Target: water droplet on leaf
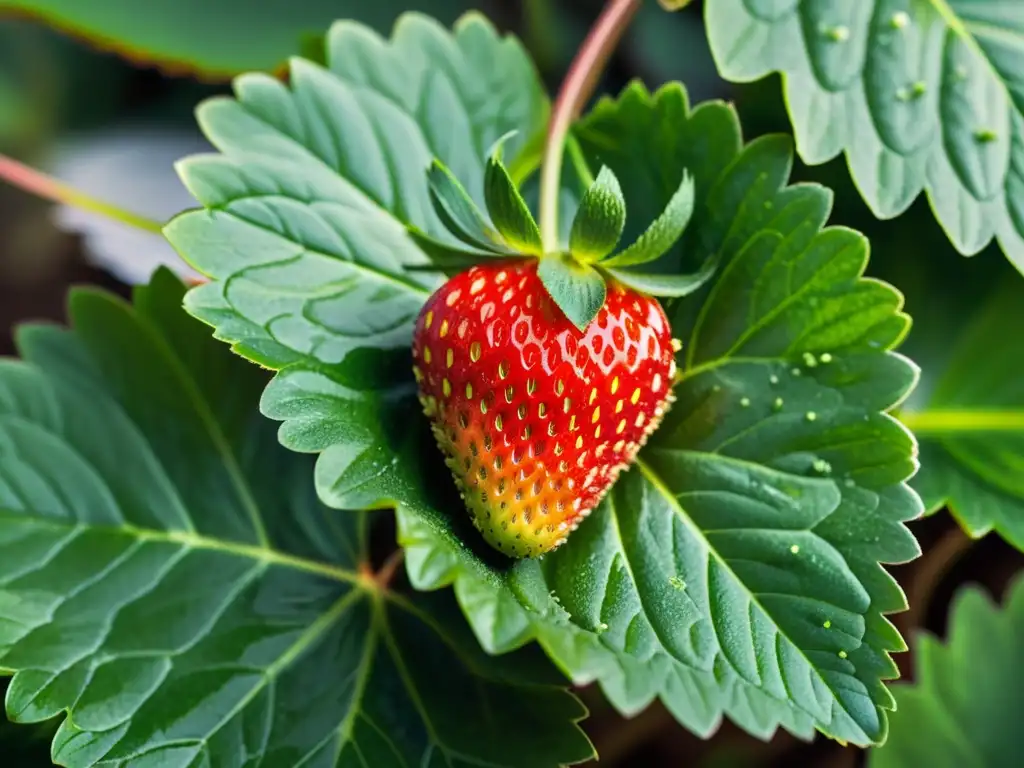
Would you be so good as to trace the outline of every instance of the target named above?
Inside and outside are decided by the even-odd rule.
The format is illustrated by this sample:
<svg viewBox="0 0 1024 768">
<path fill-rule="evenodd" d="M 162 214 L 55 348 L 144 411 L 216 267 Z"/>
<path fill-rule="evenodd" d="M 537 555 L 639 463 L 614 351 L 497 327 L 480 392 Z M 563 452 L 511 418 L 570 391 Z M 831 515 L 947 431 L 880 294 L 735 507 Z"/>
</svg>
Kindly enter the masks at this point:
<svg viewBox="0 0 1024 768">
<path fill-rule="evenodd" d="M 895 29 L 903 29 L 910 23 L 910 16 L 904 11 L 898 11 L 891 16 L 890 21 L 890 25 Z"/>
</svg>

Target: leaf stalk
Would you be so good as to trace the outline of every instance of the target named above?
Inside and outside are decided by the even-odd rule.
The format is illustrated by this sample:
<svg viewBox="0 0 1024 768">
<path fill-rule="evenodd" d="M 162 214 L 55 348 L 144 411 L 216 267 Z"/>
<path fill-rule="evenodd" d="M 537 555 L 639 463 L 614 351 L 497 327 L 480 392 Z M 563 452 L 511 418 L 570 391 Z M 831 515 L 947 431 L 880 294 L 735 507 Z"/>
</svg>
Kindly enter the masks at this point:
<svg viewBox="0 0 1024 768">
<path fill-rule="evenodd" d="M 609 0 L 579 49 L 569 69 L 554 103 L 542 164 L 540 195 L 540 227 L 543 246 L 546 253 L 558 251 L 558 208 L 562 166 L 566 141 L 572 121 L 577 117 L 590 97 L 605 66 L 631 20 L 642 4 L 642 0 Z"/>
<path fill-rule="evenodd" d="M 118 207 L 114 205 L 94 198 L 77 189 L 5 155 L 0 154 L 0 178 L 14 186 L 48 200 L 96 213 L 121 222 L 130 226 L 156 234 L 162 234 L 162 223 Z"/>
</svg>

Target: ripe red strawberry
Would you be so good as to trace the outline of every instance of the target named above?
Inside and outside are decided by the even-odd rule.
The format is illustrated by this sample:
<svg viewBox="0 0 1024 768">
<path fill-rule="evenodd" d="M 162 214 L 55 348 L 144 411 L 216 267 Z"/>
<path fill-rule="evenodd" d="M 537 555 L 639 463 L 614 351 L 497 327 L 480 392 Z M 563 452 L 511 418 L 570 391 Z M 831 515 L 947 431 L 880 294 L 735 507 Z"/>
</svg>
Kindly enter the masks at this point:
<svg viewBox="0 0 1024 768">
<path fill-rule="evenodd" d="M 489 543 L 512 557 L 538 556 L 564 543 L 570 531 L 595 507 L 659 423 L 672 398 L 675 347 L 666 316 L 656 300 L 610 280 L 606 301 L 583 333 L 558 309 L 537 274 L 537 259 L 492 262 L 475 266 L 453 277 L 428 300 L 416 323 L 413 349 L 420 399 L 477 528 Z"/>
</svg>

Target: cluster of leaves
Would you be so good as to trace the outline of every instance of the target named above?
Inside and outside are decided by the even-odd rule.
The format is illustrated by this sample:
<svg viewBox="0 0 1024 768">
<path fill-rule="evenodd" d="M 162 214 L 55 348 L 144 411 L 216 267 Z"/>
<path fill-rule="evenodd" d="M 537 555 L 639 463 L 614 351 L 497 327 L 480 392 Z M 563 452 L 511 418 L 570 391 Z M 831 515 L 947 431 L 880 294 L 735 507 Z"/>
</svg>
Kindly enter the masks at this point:
<svg viewBox="0 0 1024 768">
<path fill-rule="evenodd" d="M 625 712 L 661 694 L 689 726 L 707 734 L 726 712 L 754 732 L 769 735 L 780 722 L 808 736 L 814 728 L 863 745 L 883 739 L 890 699 L 880 680 L 896 674 L 887 654 L 904 646 L 882 614 L 904 608 L 902 593 L 878 564 L 914 558 L 917 546 L 901 523 L 920 513 L 919 501 L 904 483 L 914 470 L 912 438 L 884 412 L 898 403 L 914 383 L 914 366 L 890 352 L 908 327 L 897 292 L 861 278 L 868 249 L 863 237 L 842 229 L 822 230 L 831 199 L 819 186 L 786 188 L 792 158 L 787 140 L 773 136 L 743 147 L 734 112 L 719 102 L 691 110 L 679 85 L 652 95 L 639 86 L 599 106 L 574 132 L 588 166 L 610 168 L 638 214 L 623 235 L 635 241 L 678 193 L 685 167 L 694 177 L 694 216 L 676 252 L 701 265 L 714 254 L 720 269 L 700 293 L 672 305 L 676 333 L 685 339 L 678 406 L 636 468 L 569 546 L 543 563 L 509 563 L 480 547 L 446 486 L 417 412 L 411 376 L 403 370 L 413 318 L 434 283 L 406 266 L 430 263 L 413 232 L 449 237 L 431 202 L 425 171 L 440 160 L 482 210 L 489 208 L 483 182 L 489 149 L 498 138 L 516 130 L 506 148 L 512 164 L 544 123 L 544 100 L 524 52 L 477 17 L 464 18 L 452 36 L 422 17 L 406 16 L 388 43 L 349 23 L 337 24 L 327 38 L 327 66 L 293 63 L 289 88 L 267 77 L 247 76 L 236 82 L 236 97 L 204 104 L 198 118 L 220 154 L 183 161 L 181 175 L 206 210 L 182 215 L 167 227 L 167 236 L 189 262 L 213 280 L 189 293 L 185 306 L 243 355 L 279 372 L 262 398 L 263 414 L 282 421 L 280 440 L 294 450 L 320 453 L 315 476 L 320 498 L 337 509 L 396 506 L 413 582 L 425 589 L 455 581 L 464 609 L 487 649 L 504 652 L 536 636 L 574 680 L 601 679 Z M 644 665 L 673 672 L 638 684 L 630 670 Z"/>
<path fill-rule="evenodd" d="M 675 406 L 628 474 L 567 545 L 542 561 L 510 562 L 487 548 L 472 531 L 420 416 L 407 356 L 412 324 L 422 304 L 461 253 L 538 252 L 542 245 L 526 192 L 550 106 L 519 42 L 464 16 L 451 32 L 421 15 L 404 15 L 388 41 L 355 22 L 336 22 L 325 39 L 320 62 L 295 59 L 287 83 L 259 73 L 235 80 L 235 95 L 201 105 L 198 121 L 219 154 L 189 158 L 178 166 L 202 210 L 182 215 L 165 234 L 188 262 L 211 279 L 183 297 L 183 287 L 164 272 L 137 292 L 131 307 L 100 293 L 77 291 L 71 302 L 72 331 L 38 326 L 22 329 L 21 361 L 0 364 L 0 669 L 13 673 L 7 714 L 20 723 L 68 713 L 52 745 L 62 763 L 558 765 L 586 760 L 593 751 L 576 723 L 585 712 L 564 686 L 596 682 L 623 713 L 634 714 L 658 697 L 686 727 L 707 736 L 726 717 L 765 739 L 780 726 L 808 739 L 816 731 L 861 746 L 885 740 L 895 674 L 890 654 L 906 646 L 885 615 L 906 607 L 884 566 L 919 554 L 904 522 L 948 503 L 974 535 L 993 528 L 1023 547 L 1024 391 L 1008 357 L 984 356 L 977 342 L 1021 312 L 1018 285 L 961 331 L 944 375 L 903 405 L 919 374 L 914 365 L 894 351 L 908 331 L 901 295 L 884 283 L 863 278 L 869 246 L 857 232 L 829 226 L 830 192 L 816 185 L 787 186 L 793 158 L 789 140 L 775 135 L 744 144 L 735 113 L 724 102 L 692 105 L 673 84 L 651 94 L 638 83 L 605 100 L 573 127 L 562 234 L 571 269 L 615 270 L 658 259 L 650 285 L 687 284 L 664 302 L 682 340 Z M 705 4 L 711 39 L 725 75 L 740 79 L 785 71 L 799 150 L 814 163 L 846 150 L 861 188 L 879 215 L 895 215 L 926 187 L 943 219 L 959 205 L 953 240 L 974 251 L 995 234 L 1013 259 L 1019 130 L 1024 130 L 1005 39 L 976 2 L 969 27 L 953 11 L 963 3 L 725 1 Z M 394 508 L 410 586 L 394 586 L 393 561 L 377 566 L 369 541 L 381 508 Z M 1004 645 L 1022 630 L 1005 628 L 976 596 L 966 598 L 961 613 L 999 635 Z M 880 96 L 881 72 L 923 66 L 904 97 Z M 970 102 L 964 89 L 992 79 L 982 60 L 1006 76 Z M 965 119 L 999 104 L 983 137 Z M 908 486 L 917 466 L 915 439 L 890 411 L 919 433 L 924 467 Z M 926 79 L 947 67 L 942 93 Z M 1019 625 L 1018 587 L 1006 614 Z"/>
</svg>

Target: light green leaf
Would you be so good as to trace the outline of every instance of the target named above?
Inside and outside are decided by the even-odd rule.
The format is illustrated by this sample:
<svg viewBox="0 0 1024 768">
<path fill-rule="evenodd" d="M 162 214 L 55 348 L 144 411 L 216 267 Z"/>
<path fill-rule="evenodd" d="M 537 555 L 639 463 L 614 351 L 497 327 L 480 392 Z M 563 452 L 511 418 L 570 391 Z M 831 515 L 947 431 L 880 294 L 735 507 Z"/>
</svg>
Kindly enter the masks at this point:
<svg viewBox="0 0 1024 768">
<path fill-rule="evenodd" d="M 503 163 L 502 156 L 503 138 L 489 157 L 486 167 L 484 189 L 488 212 L 506 243 L 519 253 L 538 255 L 543 253 L 539 228 L 530 210 Z"/>
<path fill-rule="evenodd" d="M 602 167 L 596 179 L 584 193 L 572 223 L 569 245 L 571 254 L 583 262 L 597 261 L 612 251 L 620 240 L 626 221 L 626 205 L 618 180 L 609 168 Z"/>
<path fill-rule="evenodd" d="M 227 78 L 246 70 L 274 71 L 298 48 L 301 38 L 312 30 L 322 30 L 338 17 L 354 17 L 376 29 L 384 31 L 409 4 L 404 2 L 340 3 L 335 0 L 305 0 L 299 4 L 286 0 L 221 0 L 213 4 L 200 0 L 148 0 L 145 14 L 139 14 L 136 0 L 93 0 L 86 5 L 78 0 L 3 0 L 4 9 L 29 14 L 60 30 L 89 38 L 90 43 L 139 61 L 156 64 L 179 74 L 182 70 L 202 74 L 206 79 Z M 475 4 L 463 0 L 432 0 L 418 7 L 448 24 Z"/>
<path fill-rule="evenodd" d="M 284 765 L 329 764 L 417 765 L 440 759 L 445 765 L 557 766 L 590 758 L 592 748 L 576 725 L 584 708 L 558 685 L 558 676 L 533 648 L 495 659 L 481 651 L 448 595 L 403 595 L 378 582 L 370 569 L 368 535 L 372 514 L 332 512 L 316 499 L 309 478 L 311 459 L 282 449 L 254 407 L 266 376 L 211 340 L 204 328 L 180 310 L 184 287 L 165 271 L 137 292 L 134 309 L 105 294 L 81 291 L 71 298 L 73 332 L 39 326 L 22 331 L 22 361 L 0 365 L 0 668 L 15 672 L 5 703 L 11 720 L 36 723 L 68 712 L 53 742 L 54 760 L 75 768 L 119 762 L 242 765 L 255 757 Z"/>
<path fill-rule="evenodd" d="M 1019 549 L 1024 550 L 1024 337 L 1010 330 L 1024 326 L 1024 288 L 1018 279 L 1010 279 L 985 300 L 973 319 L 943 343 L 953 351 L 943 365 L 930 371 L 936 379 L 928 397 L 901 410 L 900 417 L 921 441 L 922 467 L 912 482 L 931 512 L 947 506 L 970 536 L 981 537 L 993 529 Z"/>
<path fill-rule="evenodd" d="M 1020 761 L 1019 713 L 1024 706 L 1024 668 L 1020 663 L 1020 649 L 1024 643 L 1024 579 L 1017 578 L 1009 587 L 1001 610 L 977 587 L 963 587 L 957 594 L 951 609 L 947 642 L 942 643 L 930 635 L 919 636 L 915 649 L 915 683 L 898 685 L 893 689 L 898 706 L 887 744 L 870 752 L 868 765 L 872 768 L 916 768 L 920 766 L 1014 766 Z"/>
<path fill-rule="evenodd" d="M 438 276 L 404 269 L 429 260 L 405 232 L 409 224 L 439 239 L 451 238 L 432 208 L 425 171 L 436 156 L 464 183 L 472 199 L 483 206 L 484 154 L 497 138 L 518 129 L 505 146 L 512 156 L 545 124 L 548 106 L 536 74 L 517 40 L 501 37 L 479 15 L 464 16 L 452 34 L 419 14 L 401 18 L 391 41 L 384 41 L 362 25 L 342 21 L 332 26 L 327 42 L 328 69 L 294 59 L 288 85 L 262 75 L 244 75 L 235 81 L 236 99 L 213 99 L 200 107 L 199 118 L 205 133 L 222 154 L 189 158 L 178 167 L 192 195 L 211 210 L 186 213 L 166 226 L 167 238 L 195 268 L 214 279 L 187 296 L 188 310 L 211 325 L 242 354 L 273 369 L 298 361 L 338 362 L 355 348 L 407 349 L 417 309 L 440 281 Z"/>
<path fill-rule="evenodd" d="M 552 254 L 541 259 L 537 271 L 538 276 L 556 304 L 573 324 L 582 331 L 586 329 L 604 304 L 607 292 L 606 280 L 597 270 L 590 266 L 576 261 L 570 254 Z"/>
<path fill-rule="evenodd" d="M 1024 4 L 994 0 L 845 0 L 827 3 L 720 1 L 704 6 L 712 50 L 722 75 L 736 82 L 755 81 L 774 71 L 782 72 L 786 100 L 802 160 L 810 164 L 824 163 L 844 151 L 856 185 L 875 214 L 885 219 L 902 213 L 924 190 L 941 225 L 960 252 L 973 255 L 995 237 L 1010 260 L 1024 271 L 1024 90 L 1020 85 L 1024 76 Z"/>
<path fill-rule="evenodd" d="M 671 198 L 663 211 L 634 243 L 621 252 L 600 262 L 603 267 L 623 267 L 643 264 L 657 260 L 667 253 L 678 241 L 686 227 L 692 214 L 694 205 L 694 186 L 692 177 L 685 170 L 678 188 Z"/>
<path fill-rule="evenodd" d="M 387 370 L 373 356 L 334 368 L 296 366 L 281 373 L 264 397 L 264 413 L 282 421 L 282 440 L 295 450 L 322 452 L 317 469 L 318 492 L 332 507 L 396 505 L 413 581 L 418 587 L 465 578 L 481 596 L 476 602 L 460 597 L 486 647 L 511 647 L 535 637 L 573 678 L 599 677 L 624 712 L 660 696 L 694 730 L 707 734 L 725 713 L 751 732 L 766 737 L 780 724 L 802 735 L 815 728 L 858 744 L 883 740 L 891 701 L 882 681 L 897 675 L 888 653 L 905 649 L 902 640 L 882 614 L 905 609 L 903 594 L 879 563 L 911 560 L 919 550 L 902 522 L 921 513 L 920 500 L 903 482 L 915 469 L 913 440 L 885 411 L 898 403 L 915 381 L 915 367 L 889 351 L 909 325 L 895 290 L 861 277 L 868 249 L 862 236 L 839 228 L 822 231 L 831 197 L 817 185 L 785 187 L 793 159 L 784 137 L 761 138 L 742 151 L 735 114 L 723 105 L 706 105 L 691 113 L 678 85 L 651 96 L 634 86 L 617 102 L 604 101 L 578 129 L 582 149 L 598 153 L 616 136 L 626 148 L 647 142 L 652 152 L 635 156 L 628 176 L 633 191 L 645 192 L 642 180 L 664 161 L 653 149 L 678 141 L 669 156 L 695 169 L 695 189 L 703 191 L 683 242 L 692 258 L 719 257 L 720 269 L 700 292 L 670 306 L 673 329 L 685 342 L 677 402 L 633 471 L 621 479 L 610 500 L 541 565 L 535 561 L 511 563 L 481 542 L 449 485 L 435 482 L 443 467 L 415 401 L 412 378 L 381 374 L 382 386 L 354 381 L 369 370 Z M 678 181 L 647 193 L 663 206 L 678 188 Z M 685 704 L 701 690 L 707 704 Z M 566 610 L 552 607 L 552 589 Z M 528 607 L 524 620 L 514 603 Z"/>
</svg>

